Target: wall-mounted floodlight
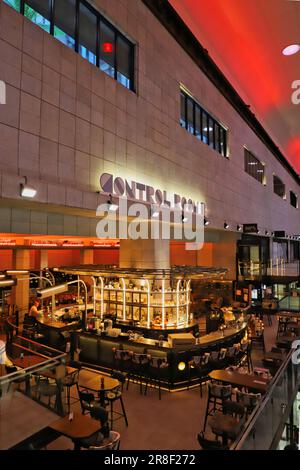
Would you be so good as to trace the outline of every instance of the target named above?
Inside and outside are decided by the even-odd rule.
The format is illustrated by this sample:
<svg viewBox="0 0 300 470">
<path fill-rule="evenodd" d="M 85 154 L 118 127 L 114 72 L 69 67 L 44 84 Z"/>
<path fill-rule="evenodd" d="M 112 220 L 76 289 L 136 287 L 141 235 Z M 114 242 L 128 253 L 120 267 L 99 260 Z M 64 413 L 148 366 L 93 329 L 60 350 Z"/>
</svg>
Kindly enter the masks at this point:
<svg viewBox="0 0 300 470">
<path fill-rule="evenodd" d="M 24 183 L 21 183 L 20 186 L 20 193 L 21 197 L 29 198 L 33 198 L 36 196 L 37 192 L 37 190 L 31 186 L 30 187 L 27 183 L 27 178 L 25 175 L 24 179 Z"/>
</svg>

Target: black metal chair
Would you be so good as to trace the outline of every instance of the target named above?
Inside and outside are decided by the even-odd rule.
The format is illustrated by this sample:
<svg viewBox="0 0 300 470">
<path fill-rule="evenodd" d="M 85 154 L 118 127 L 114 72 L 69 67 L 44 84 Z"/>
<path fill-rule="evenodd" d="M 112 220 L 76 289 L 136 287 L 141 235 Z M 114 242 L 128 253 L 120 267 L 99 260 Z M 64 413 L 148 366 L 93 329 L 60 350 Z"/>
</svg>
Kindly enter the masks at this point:
<svg viewBox="0 0 300 470">
<path fill-rule="evenodd" d="M 205 383 L 209 380 L 209 376 L 208 375 L 211 370 L 211 364 L 209 361 L 210 355 L 208 352 L 206 355 L 200 356 L 193 356 L 193 360 L 189 362 L 189 383 L 188 387 L 190 386 L 192 379 L 193 375 L 196 375 L 199 384 L 200 394 L 201 398 L 203 396 L 202 389 L 203 383 Z"/>
<path fill-rule="evenodd" d="M 204 433 L 202 430 L 197 436 L 197 439 L 199 444 L 203 451 L 204 450 L 228 450 L 229 448 L 221 443 L 217 440 L 213 440 L 205 438 Z"/>
<path fill-rule="evenodd" d="M 101 428 L 94 434 L 91 437 L 79 440 L 78 442 L 80 447 L 87 449 L 91 449 L 92 448 L 102 446 L 104 439 L 109 437 L 110 432 L 108 418 L 108 413 L 105 408 L 98 406 L 100 407 L 91 408 L 90 414 L 93 419 L 98 420 L 101 424 Z"/>
<path fill-rule="evenodd" d="M 79 390 L 78 383 L 77 386 L 78 394 L 82 412 L 82 414 L 85 414 L 85 412 L 90 412 L 96 408 L 97 408 L 101 407 L 100 403 L 97 401 L 93 393 Z"/>
<path fill-rule="evenodd" d="M 213 383 L 208 383 L 208 394 L 207 405 L 205 415 L 203 430 L 205 431 L 208 416 L 212 415 L 214 413 L 218 410 L 223 409 L 224 402 L 231 399 L 232 393 L 232 385 L 221 385 Z M 210 404 L 214 405 L 210 409 Z"/>
<path fill-rule="evenodd" d="M 111 430 L 113 427 L 113 423 L 118 420 L 124 418 L 127 427 L 128 425 L 128 421 L 122 396 L 122 393 L 121 386 L 119 385 L 110 391 L 105 392 L 105 400 L 106 404 L 108 404 L 110 408 L 110 416 Z M 122 412 L 118 412 L 114 410 L 114 404 L 118 401 L 120 401 L 121 408 Z M 117 415 L 116 419 L 114 416 Z"/>
</svg>

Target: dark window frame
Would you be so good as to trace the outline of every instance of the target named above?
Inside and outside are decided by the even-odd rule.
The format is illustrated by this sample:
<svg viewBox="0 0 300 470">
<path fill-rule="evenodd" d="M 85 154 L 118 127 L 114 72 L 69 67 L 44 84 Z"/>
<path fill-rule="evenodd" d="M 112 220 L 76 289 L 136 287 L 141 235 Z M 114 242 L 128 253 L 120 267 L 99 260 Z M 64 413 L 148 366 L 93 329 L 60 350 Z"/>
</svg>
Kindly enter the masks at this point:
<svg viewBox="0 0 300 470">
<path fill-rule="evenodd" d="M 286 199 L 286 187 L 284 183 L 282 181 L 277 175 L 273 174 L 273 190 L 274 194 L 278 195 L 281 199 Z M 282 188 L 283 190 L 282 192 L 279 188 Z M 276 181 L 277 179 L 277 183 Z"/>
<path fill-rule="evenodd" d="M 295 208 L 297 209 L 298 207 L 298 197 L 296 193 L 294 193 L 291 189 L 290 192 L 290 205 Z"/>
<path fill-rule="evenodd" d="M 80 4 L 84 5 L 88 9 L 97 17 L 97 33 L 96 56 L 96 65 L 99 69 L 100 61 L 100 23 L 103 22 L 114 31 L 115 36 L 114 53 L 115 64 L 114 79 L 124 87 L 134 92 L 136 91 L 135 86 L 135 44 L 131 41 L 111 23 L 97 10 L 85 0 L 76 0 L 75 11 L 75 42 L 74 51 L 79 54 L 79 14 Z M 122 38 L 129 46 L 129 77 L 127 77 L 130 83 L 130 87 L 127 87 L 118 80 L 117 55 L 117 39 L 118 37 Z M 50 0 L 50 32 L 48 33 L 54 37 L 55 15 L 55 2 L 58 0 Z M 20 0 L 20 14 L 25 15 L 25 6 L 26 0 Z"/>
<path fill-rule="evenodd" d="M 244 169 L 246 173 L 252 177 L 261 184 L 264 185 L 266 184 L 265 179 L 265 165 L 250 151 L 245 147 L 244 148 Z M 257 166 L 254 168 L 255 164 Z"/>
<path fill-rule="evenodd" d="M 227 158 L 227 144 L 228 140 L 227 138 L 228 130 L 214 117 L 208 112 L 190 95 L 181 88 L 180 89 L 180 125 L 199 140 L 207 145 L 221 155 Z M 193 132 L 189 131 L 187 107 L 188 99 L 193 103 Z M 196 134 L 196 110 L 198 110 L 200 114 L 200 133 Z M 209 130 L 210 124 L 212 124 L 211 139 Z M 184 111 L 181 107 L 183 102 L 182 97 L 184 97 Z M 181 124 L 184 119 L 184 125 Z M 205 126 L 207 130 L 204 132 Z M 216 139 L 216 131 L 218 136 Z"/>
</svg>

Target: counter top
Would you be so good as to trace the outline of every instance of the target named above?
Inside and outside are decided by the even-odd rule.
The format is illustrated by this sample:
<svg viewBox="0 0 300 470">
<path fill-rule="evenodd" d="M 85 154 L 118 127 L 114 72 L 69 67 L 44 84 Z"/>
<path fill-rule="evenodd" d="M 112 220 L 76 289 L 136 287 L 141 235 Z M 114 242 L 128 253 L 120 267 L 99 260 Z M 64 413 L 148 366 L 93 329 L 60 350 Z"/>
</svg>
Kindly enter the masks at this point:
<svg viewBox="0 0 300 470">
<path fill-rule="evenodd" d="M 75 327 L 78 325 L 78 321 L 71 322 L 69 323 L 65 323 L 59 320 L 52 319 L 52 318 L 46 315 L 42 315 L 44 316 L 37 317 L 36 320 L 38 323 L 44 326 L 55 329 L 60 330 L 71 329 L 69 328 Z"/>
</svg>

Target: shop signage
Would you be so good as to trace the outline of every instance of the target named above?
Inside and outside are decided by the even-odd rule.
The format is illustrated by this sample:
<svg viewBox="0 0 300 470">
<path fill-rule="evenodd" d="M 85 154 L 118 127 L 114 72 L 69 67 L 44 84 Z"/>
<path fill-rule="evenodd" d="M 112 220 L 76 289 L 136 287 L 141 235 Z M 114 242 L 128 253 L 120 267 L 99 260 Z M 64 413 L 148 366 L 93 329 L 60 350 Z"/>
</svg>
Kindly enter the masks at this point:
<svg viewBox="0 0 300 470">
<path fill-rule="evenodd" d="M 131 200 L 147 203 L 159 206 L 167 206 L 171 208 L 179 207 L 184 208 L 185 204 L 193 207 L 193 211 L 199 213 L 204 213 L 204 204 L 182 196 L 176 193 L 171 194 L 164 190 L 147 185 L 143 183 L 125 179 L 121 177 L 114 177 L 112 174 L 104 173 L 100 175 L 100 185 L 103 192 L 118 197 L 125 197 Z"/>
<path fill-rule="evenodd" d="M 257 224 L 253 224 L 254 223 L 250 224 L 243 224 L 243 232 L 246 233 L 256 233 L 257 235 L 258 231 L 258 227 Z"/>
</svg>

